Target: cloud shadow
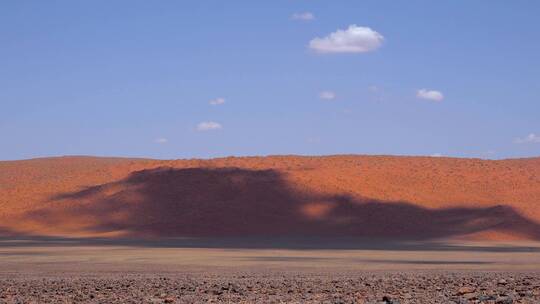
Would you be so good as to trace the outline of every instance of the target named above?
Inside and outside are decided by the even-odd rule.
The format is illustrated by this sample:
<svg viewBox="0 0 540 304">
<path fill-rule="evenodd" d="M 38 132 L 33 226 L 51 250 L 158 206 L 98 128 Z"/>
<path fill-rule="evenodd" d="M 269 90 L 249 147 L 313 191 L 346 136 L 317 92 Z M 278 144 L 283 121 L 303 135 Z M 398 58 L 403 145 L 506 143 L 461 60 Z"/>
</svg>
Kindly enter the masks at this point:
<svg viewBox="0 0 540 304">
<path fill-rule="evenodd" d="M 237 168 L 195 168 L 179 169 L 162 167 L 134 172 L 126 178 L 115 182 L 89 187 L 80 191 L 60 194 L 50 198 L 44 208 L 26 214 L 24 220 L 34 221 L 44 225 L 63 225 L 66 221 L 80 223 L 79 231 L 98 233 L 121 231 L 125 237 L 196 238 L 287 238 L 332 237 L 374 238 L 402 240 L 428 240 L 461 236 L 486 231 L 497 231 L 522 235 L 533 240 L 540 240 L 540 225 L 522 216 L 511 207 L 502 205 L 484 208 L 466 208 L 429 209 L 405 202 L 392 202 L 353 197 L 341 194 L 329 195 L 300 190 L 291 185 L 281 173 L 275 170 L 252 170 Z"/>
</svg>

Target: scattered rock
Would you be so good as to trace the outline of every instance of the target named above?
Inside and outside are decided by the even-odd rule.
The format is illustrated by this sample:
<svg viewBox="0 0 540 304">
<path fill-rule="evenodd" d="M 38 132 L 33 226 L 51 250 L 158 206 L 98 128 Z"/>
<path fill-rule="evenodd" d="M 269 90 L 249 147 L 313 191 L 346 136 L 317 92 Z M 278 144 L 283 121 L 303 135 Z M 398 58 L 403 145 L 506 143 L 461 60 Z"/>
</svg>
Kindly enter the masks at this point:
<svg viewBox="0 0 540 304">
<path fill-rule="evenodd" d="M 478 294 L 475 292 L 471 292 L 473 293 L 467 293 L 463 295 L 464 298 L 468 300 L 473 300 L 478 298 Z"/>
<path fill-rule="evenodd" d="M 458 294 L 461 295 L 467 294 L 470 293 L 474 293 L 476 290 L 476 288 L 471 286 L 463 286 L 458 289 Z"/>
<path fill-rule="evenodd" d="M 150 274 L 115 274 L 108 276 L 70 276 L 68 280 L 63 274 L 46 278 L 21 277 L 15 278 L 0 275 L 0 303 L 156 303 L 324 303 L 331 304 L 348 303 L 381 304 L 445 304 L 449 303 L 460 304 L 493 304 L 540 303 L 540 275 L 512 274 L 514 281 L 507 280 L 508 284 L 500 284 L 498 279 L 491 278 L 505 275 L 494 273 L 403 273 L 398 275 L 381 273 L 368 275 L 364 273 L 350 274 L 342 274 L 268 273 L 255 273 L 251 275 L 237 275 L 227 272 L 218 274 L 172 274 L 168 277 L 160 276 L 156 277 Z"/>
<path fill-rule="evenodd" d="M 505 296 L 501 296 L 503 297 L 497 297 L 495 301 L 496 304 L 512 304 L 514 302 L 512 298 Z"/>
</svg>

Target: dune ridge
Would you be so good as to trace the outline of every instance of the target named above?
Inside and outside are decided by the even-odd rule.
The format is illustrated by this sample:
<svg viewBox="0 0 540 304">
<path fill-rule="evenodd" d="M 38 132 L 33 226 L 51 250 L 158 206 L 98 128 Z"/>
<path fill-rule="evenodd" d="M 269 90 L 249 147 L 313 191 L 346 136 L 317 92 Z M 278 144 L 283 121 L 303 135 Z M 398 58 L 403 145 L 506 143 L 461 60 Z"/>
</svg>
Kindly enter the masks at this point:
<svg viewBox="0 0 540 304">
<path fill-rule="evenodd" d="M 395 156 L 338 155 L 334 156 L 295 156 L 233 157 L 204 160 L 161 160 L 122 158 L 64 157 L 0 162 L 0 235 L 45 235 L 114 237 L 237 236 L 349 236 L 382 238 L 421 239 L 468 237 L 487 239 L 540 239 L 540 158 L 496 160 Z"/>
</svg>

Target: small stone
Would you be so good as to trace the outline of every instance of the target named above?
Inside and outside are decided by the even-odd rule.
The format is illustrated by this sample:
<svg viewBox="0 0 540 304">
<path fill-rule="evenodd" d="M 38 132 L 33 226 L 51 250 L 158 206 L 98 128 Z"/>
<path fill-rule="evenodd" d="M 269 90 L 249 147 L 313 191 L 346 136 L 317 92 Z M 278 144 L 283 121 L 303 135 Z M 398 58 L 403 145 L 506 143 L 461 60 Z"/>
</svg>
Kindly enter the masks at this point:
<svg viewBox="0 0 540 304">
<path fill-rule="evenodd" d="M 482 295 L 478 297 L 478 300 L 483 301 L 492 301 L 496 299 L 497 298 L 493 295 Z"/>
<path fill-rule="evenodd" d="M 458 294 L 461 295 L 467 294 L 469 293 L 473 293 L 477 290 L 476 289 L 475 287 L 468 286 L 464 286 L 458 289 Z"/>
<path fill-rule="evenodd" d="M 504 297 L 500 297 L 496 298 L 495 303 L 498 304 L 511 304 L 513 303 L 513 299 L 509 297 L 505 296 Z"/>
</svg>

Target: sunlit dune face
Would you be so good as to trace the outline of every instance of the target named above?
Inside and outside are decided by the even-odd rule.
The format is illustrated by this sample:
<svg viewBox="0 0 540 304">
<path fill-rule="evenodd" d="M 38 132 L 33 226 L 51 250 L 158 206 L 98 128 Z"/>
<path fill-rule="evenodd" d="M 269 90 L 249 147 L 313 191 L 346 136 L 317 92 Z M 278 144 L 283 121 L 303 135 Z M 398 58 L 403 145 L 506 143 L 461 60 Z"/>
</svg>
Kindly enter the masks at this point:
<svg viewBox="0 0 540 304">
<path fill-rule="evenodd" d="M 314 203 L 309 203 L 301 207 L 301 213 L 308 218 L 316 220 L 325 218 L 331 211 L 334 207 L 334 204 L 330 202 L 316 202 Z"/>
</svg>

